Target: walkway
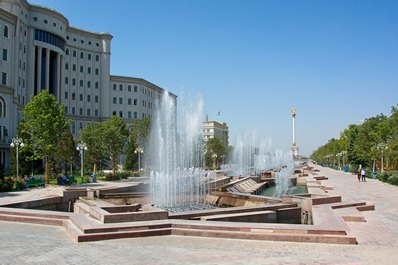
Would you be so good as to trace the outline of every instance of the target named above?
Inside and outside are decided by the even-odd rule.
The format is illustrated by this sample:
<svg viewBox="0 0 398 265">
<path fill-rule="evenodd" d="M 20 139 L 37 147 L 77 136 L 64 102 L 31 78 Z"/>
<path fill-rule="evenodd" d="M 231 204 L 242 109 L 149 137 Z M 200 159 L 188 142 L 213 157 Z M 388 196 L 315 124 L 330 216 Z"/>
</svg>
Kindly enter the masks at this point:
<svg viewBox="0 0 398 265">
<path fill-rule="evenodd" d="M 376 205 L 376 211 L 362 212 L 368 222 L 364 223 L 347 223 L 359 241 L 359 245 L 343 245 L 279 242 L 172 236 L 127 239 L 82 243 L 76 243 L 70 239 L 61 227 L 57 227 L 6 222 L 0 222 L 0 259 L 2 264 L 177 264 L 359 264 L 396 264 L 398 259 L 398 188 L 375 180 L 369 180 L 365 183 L 359 183 L 354 175 L 325 168 L 320 168 L 320 174 L 329 177 L 323 184 L 335 188 L 328 193 L 342 195 L 343 200 L 347 201 L 356 200 L 371 202 Z"/>
</svg>

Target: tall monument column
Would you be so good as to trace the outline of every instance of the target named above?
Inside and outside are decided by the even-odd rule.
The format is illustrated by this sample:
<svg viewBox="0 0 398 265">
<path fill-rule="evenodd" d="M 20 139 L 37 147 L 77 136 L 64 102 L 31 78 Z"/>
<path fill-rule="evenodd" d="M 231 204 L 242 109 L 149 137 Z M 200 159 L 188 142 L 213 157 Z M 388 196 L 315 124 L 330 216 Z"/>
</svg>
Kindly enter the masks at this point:
<svg viewBox="0 0 398 265">
<path fill-rule="evenodd" d="M 295 119 L 297 111 L 294 107 L 291 111 L 293 123 L 293 138 L 291 150 L 291 155 L 292 153 L 293 158 L 297 158 L 298 156 L 298 151 L 299 149 L 296 144 L 296 140 L 295 127 Z"/>
</svg>

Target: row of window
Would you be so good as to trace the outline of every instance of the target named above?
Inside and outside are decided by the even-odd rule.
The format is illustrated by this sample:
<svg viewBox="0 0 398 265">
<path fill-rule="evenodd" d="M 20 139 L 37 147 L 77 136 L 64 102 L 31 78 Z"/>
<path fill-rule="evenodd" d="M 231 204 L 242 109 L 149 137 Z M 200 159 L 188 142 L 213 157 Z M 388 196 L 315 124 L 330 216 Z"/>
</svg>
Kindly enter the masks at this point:
<svg viewBox="0 0 398 265">
<path fill-rule="evenodd" d="M 37 22 L 39 19 L 37 17 L 33 17 L 33 21 Z M 44 19 L 43 22 L 44 24 L 48 24 L 49 23 L 47 19 Z M 82 39 L 80 40 L 81 44 L 83 44 L 86 42 Z M 97 42 L 94 44 L 98 47 L 101 45 Z M 53 22 L 53 26 L 56 27 L 57 27 L 57 26 L 56 22 Z M 88 45 L 92 45 L 92 42 L 90 41 L 88 41 Z M 58 27 L 60 28 L 58 29 L 63 30 L 63 27 L 61 26 Z M 74 40 L 72 41 L 77 42 L 77 39 L 75 38 L 72 39 Z M 68 40 L 71 38 L 68 36 L 66 36 L 67 40 Z"/>
<path fill-rule="evenodd" d="M 65 77 L 64 83 L 66 84 L 64 85 L 68 85 L 69 83 L 69 77 Z M 84 80 L 79 80 L 79 86 L 82 87 L 84 86 Z M 94 82 L 94 88 L 97 89 L 99 88 L 99 82 Z M 76 86 L 76 78 L 72 78 L 72 86 Z M 91 83 L 92 85 L 91 81 L 87 81 L 87 86 L 85 87 L 90 88 L 91 88 Z"/>
<path fill-rule="evenodd" d="M 133 103 L 133 105 L 137 105 L 137 99 L 132 100 L 132 98 L 128 98 L 128 105 L 132 105 L 132 101 Z M 113 104 L 117 104 L 117 97 L 113 97 Z M 121 97 L 119 97 L 119 104 L 123 104 L 123 98 Z"/>
<path fill-rule="evenodd" d="M 76 115 L 76 108 L 74 107 L 71 108 L 71 113 L 69 113 L 72 115 Z M 83 116 L 84 114 L 83 108 L 79 108 L 79 114 L 77 115 Z M 97 117 L 99 116 L 99 112 L 98 109 L 95 109 L 94 112 L 94 116 Z M 86 112 L 86 116 L 91 116 L 91 109 L 87 109 Z M 69 114 L 68 112 L 69 111 L 68 106 L 65 106 L 64 109 L 65 114 Z"/>
<path fill-rule="evenodd" d="M 123 91 L 124 87 L 123 84 L 119 84 L 119 91 Z M 128 88 L 128 92 L 131 92 L 132 91 L 132 87 L 133 86 L 129 85 L 126 87 Z M 117 84 L 113 84 L 113 90 L 116 91 L 117 89 Z M 137 92 L 138 90 L 138 89 L 137 85 L 134 85 L 134 92 Z"/>
<path fill-rule="evenodd" d="M 89 51 L 87 54 L 87 59 L 91 61 L 92 59 L 92 55 Z M 80 59 L 84 59 L 85 58 L 85 54 L 82 50 L 80 53 Z M 77 52 L 76 50 L 72 50 L 72 57 L 77 57 Z M 95 56 L 95 61 L 99 62 L 100 57 L 97 53 Z M 70 54 L 69 48 L 66 48 L 65 52 L 67 56 L 68 55 Z"/>
<path fill-rule="evenodd" d="M 76 94 L 77 93 L 73 92 L 71 94 L 71 100 L 75 100 L 76 98 Z M 97 103 L 98 103 L 99 99 L 98 95 L 95 95 L 94 98 L 94 102 Z M 64 98 L 67 99 L 69 98 L 69 94 L 68 91 L 65 91 Z M 79 100 L 82 101 L 84 100 L 84 98 L 83 94 L 79 94 Z M 91 102 L 91 95 L 87 95 L 87 102 Z"/>
<path fill-rule="evenodd" d="M 57 47 L 63 50 L 65 50 L 65 41 L 60 37 L 52 33 L 45 31 L 37 29 L 35 29 L 35 34 L 34 38 L 35 40 L 43 42 L 48 43 Z"/>
<path fill-rule="evenodd" d="M 72 64 L 72 71 L 76 71 L 77 67 L 76 64 Z M 92 73 L 92 69 L 91 67 L 87 67 L 87 73 L 90 74 Z M 99 75 L 99 68 L 95 68 L 95 72 L 94 70 L 95 75 Z M 69 63 L 65 63 L 65 70 L 69 70 Z M 82 66 L 80 66 L 80 72 L 83 73 L 84 71 L 84 67 Z"/>
<path fill-rule="evenodd" d="M 127 118 L 130 119 L 138 119 L 138 113 L 136 112 L 128 111 L 127 114 Z M 118 114 L 119 117 L 123 118 L 123 111 L 119 111 L 117 114 L 117 111 L 113 111 L 112 115 L 113 113 L 113 117 L 114 116 Z M 143 117 L 144 119 L 144 115 L 143 113 Z"/>
<path fill-rule="evenodd" d="M 33 17 L 33 21 L 37 22 L 38 20 L 38 18 L 37 17 Z M 44 24 L 48 24 L 48 20 L 46 19 L 43 20 Z M 57 27 L 57 26 L 56 22 L 53 22 L 53 26 L 56 27 Z M 59 27 L 61 31 L 63 28 L 62 26 Z"/>
</svg>

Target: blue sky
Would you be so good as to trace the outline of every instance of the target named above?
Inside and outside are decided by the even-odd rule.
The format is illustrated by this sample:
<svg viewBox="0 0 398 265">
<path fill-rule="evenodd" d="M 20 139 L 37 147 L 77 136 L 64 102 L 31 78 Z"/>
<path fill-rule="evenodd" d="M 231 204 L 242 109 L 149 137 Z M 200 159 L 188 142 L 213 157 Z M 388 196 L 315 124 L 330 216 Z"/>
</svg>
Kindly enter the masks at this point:
<svg viewBox="0 0 398 265">
<path fill-rule="evenodd" d="M 274 146 L 287 150 L 291 144 L 291 108 L 297 108 L 297 142 L 302 154 L 309 155 L 317 147 L 333 137 L 337 138 L 342 130 L 349 125 L 380 113 L 389 114 L 391 106 L 396 105 L 398 101 L 398 1 L 335 0 L 331 1 L 243 0 L 140 1 L 130 0 L 107 1 L 103 0 L 35 0 L 29 2 L 49 7 L 62 13 L 72 26 L 99 32 L 109 32 L 114 36 L 111 47 L 111 74 L 140 77 L 178 94 L 183 90 L 194 95 L 201 94 L 205 101 L 205 108 L 210 119 L 228 123 L 230 130 L 230 141 L 232 145 L 237 134 L 254 129 L 261 135 L 272 139 Z M 218 110 L 222 114 L 216 117 Z"/>
</svg>

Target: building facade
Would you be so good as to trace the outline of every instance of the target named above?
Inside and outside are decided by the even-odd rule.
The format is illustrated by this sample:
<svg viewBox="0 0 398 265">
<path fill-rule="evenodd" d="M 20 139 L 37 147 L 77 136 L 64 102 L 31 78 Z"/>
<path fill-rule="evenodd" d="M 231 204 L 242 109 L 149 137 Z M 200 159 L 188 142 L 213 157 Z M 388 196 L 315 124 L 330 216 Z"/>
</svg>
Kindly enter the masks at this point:
<svg viewBox="0 0 398 265">
<path fill-rule="evenodd" d="M 219 123 L 215 121 L 207 121 L 203 123 L 203 133 L 204 139 L 206 142 L 210 139 L 212 138 L 216 138 L 220 140 L 227 147 L 229 143 L 228 139 L 229 135 L 229 132 L 228 127 L 226 123 Z"/>
<path fill-rule="evenodd" d="M 112 35 L 108 33 L 98 33 L 73 27 L 65 17 L 57 11 L 44 7 L 30 4 L 25 0 L 0 0 L 0 75 L 0 161 L 5 167 L 7 173 L 10 169 L 10 143 L 12 138 L 16 136 L 16 128 L 20 121 L 23 109 L 33 96 L 45 89 L 54 95 L 59 103 L 64 105 L 66 115 L 71 121 L 71 132 L 76 138 L 89 122 L 106 120 L 113 115 L 117 115 L 123 118 L 127 123 L 153 115 L 156 101 L 165 90 L 141 78 L 114 76 L 110 74 L 110 60 Z"/>
</svg>

